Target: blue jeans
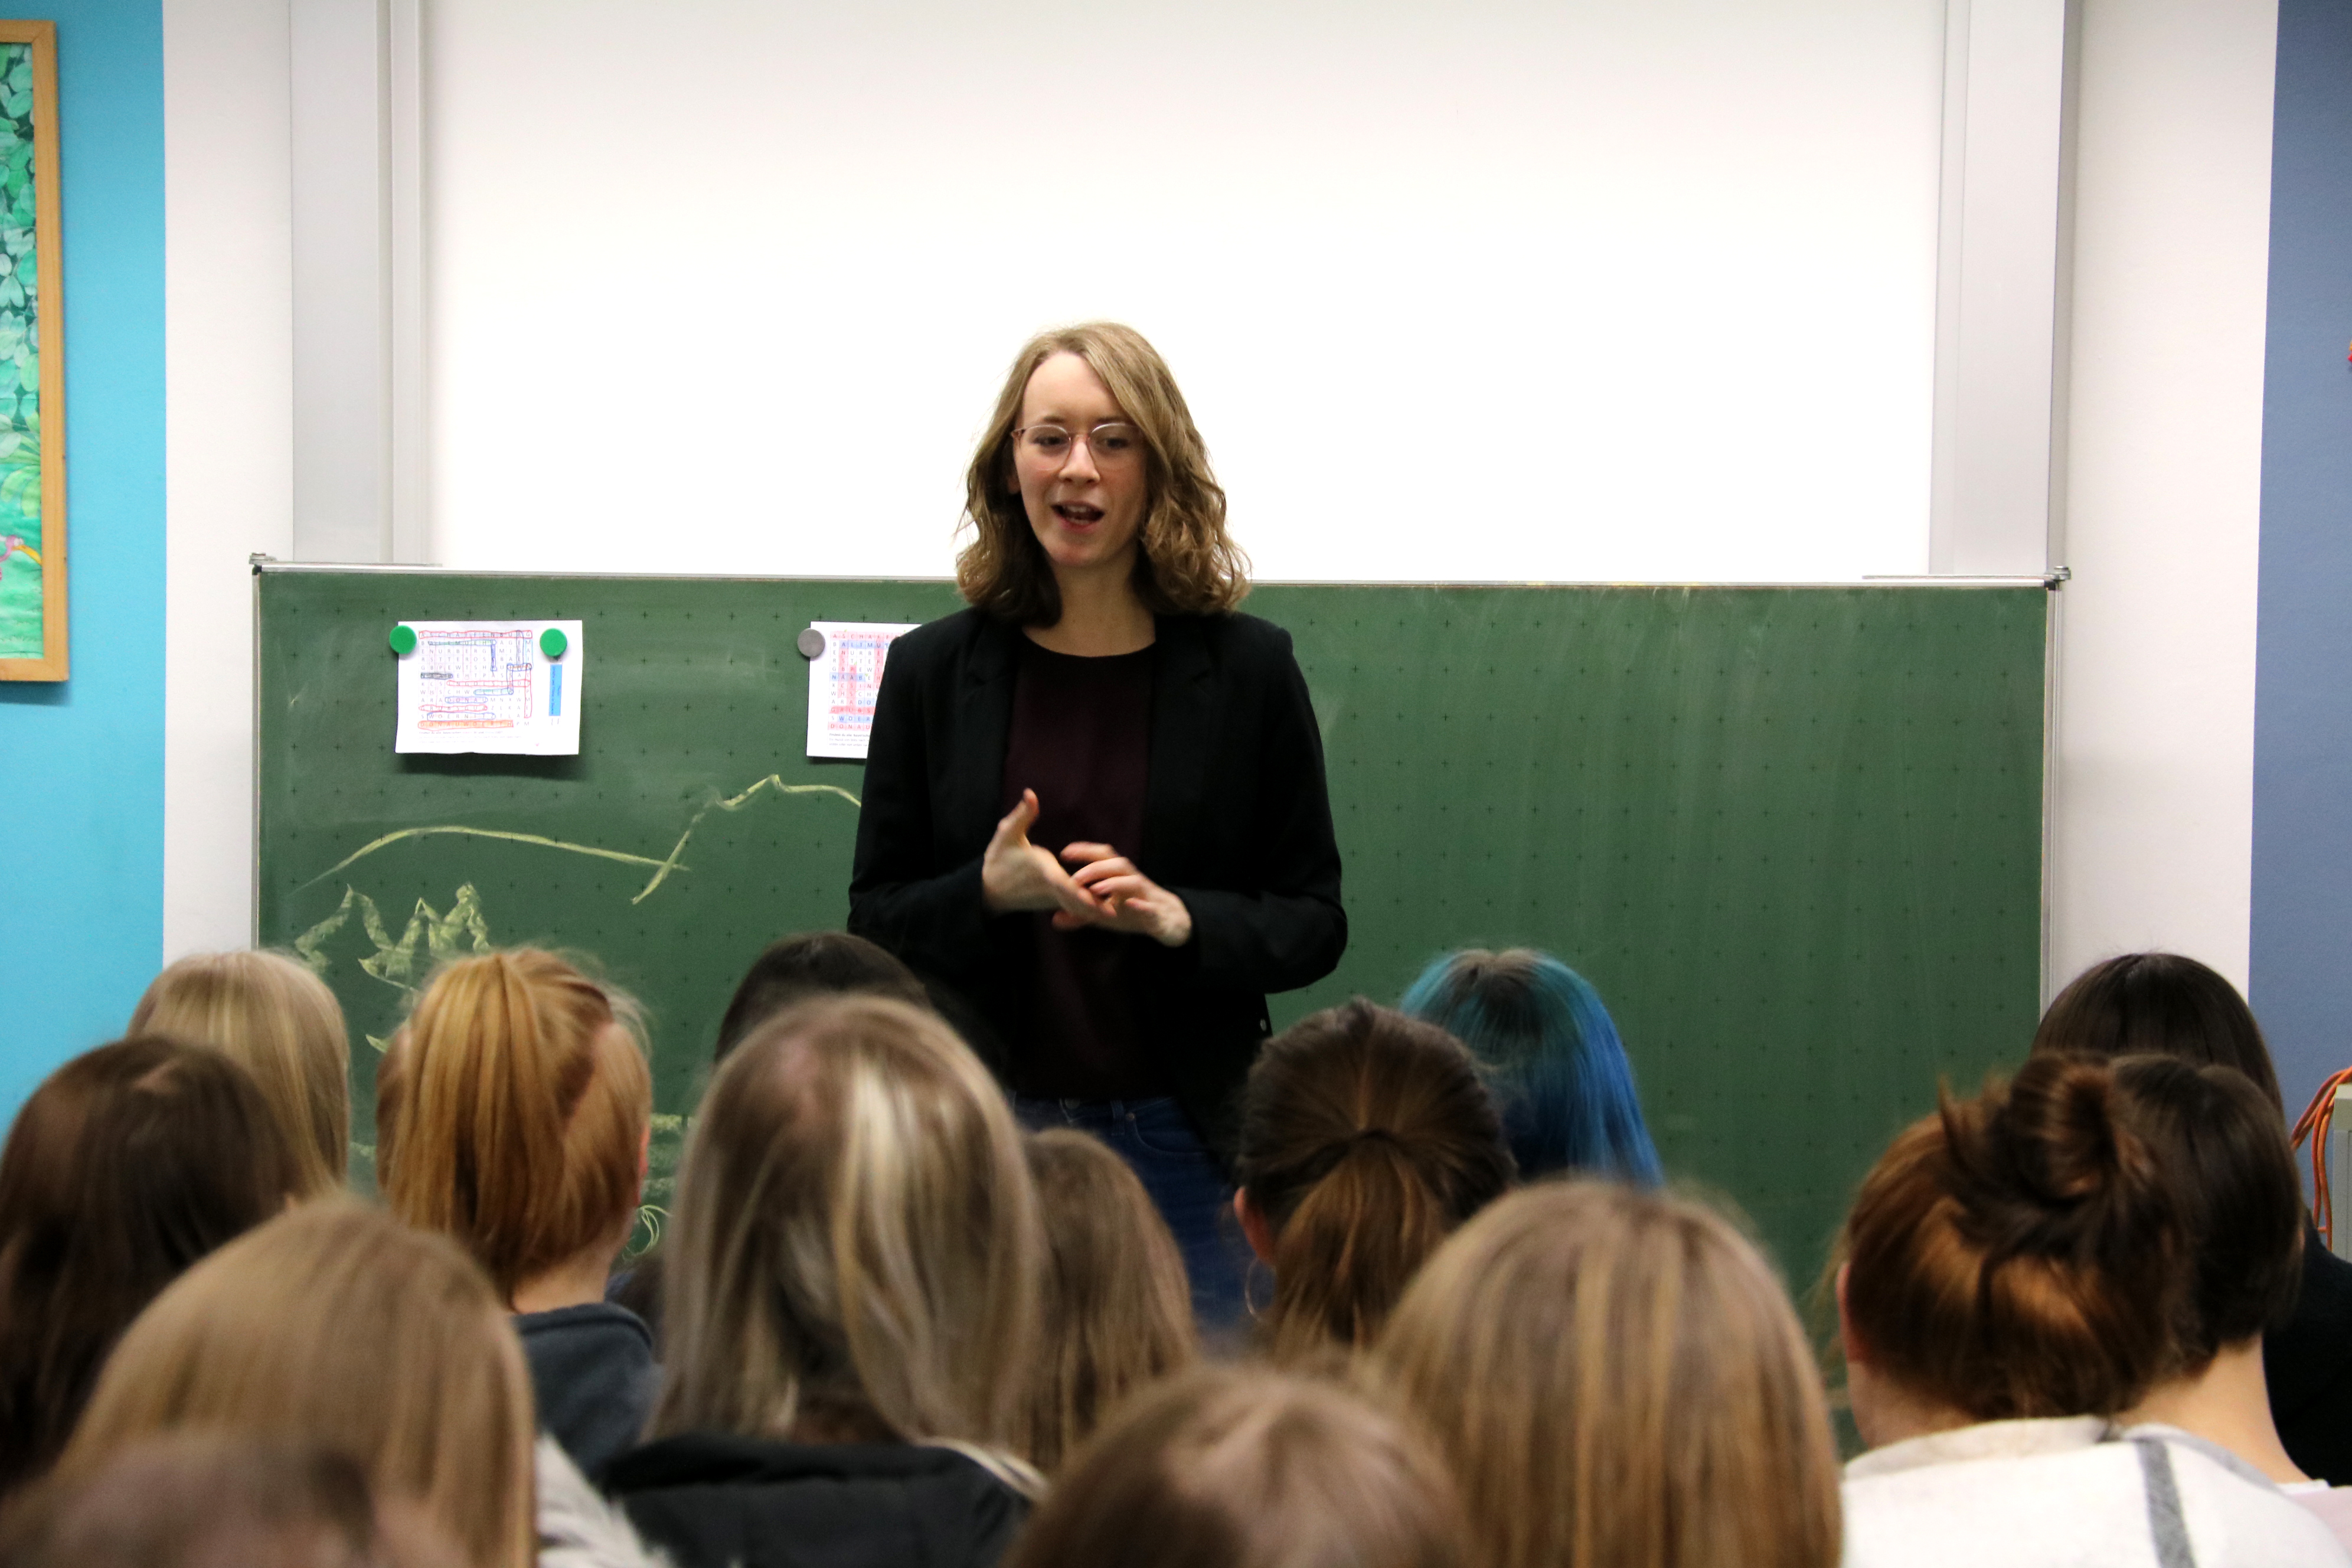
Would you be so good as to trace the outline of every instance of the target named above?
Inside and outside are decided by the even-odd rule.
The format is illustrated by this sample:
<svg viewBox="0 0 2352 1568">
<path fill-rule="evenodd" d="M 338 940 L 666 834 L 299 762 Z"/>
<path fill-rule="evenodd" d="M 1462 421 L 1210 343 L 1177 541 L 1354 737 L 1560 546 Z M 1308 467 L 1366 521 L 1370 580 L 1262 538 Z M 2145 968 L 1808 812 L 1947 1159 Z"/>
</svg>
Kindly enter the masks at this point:
<svg viewBox="0 0 2352 1568">
<path fill-rule="evenodd" d="M 1174 1237 L 1188 1273 L 1196 1319 L 1204 1338 L 1216 1341 L 1236 1332 L 1245 1315 L 1244 1279 L 1250 1255 L 1232 1210 L 1234 1190 L 1175 1100 L 1166 1097 L 1103 1102 L 1013 1096 L 1017 1118 L 1029 1129 L 1069 1128 L 1092 1135 L 1118 1153 L 1136 1173 Z"/>
</svg>

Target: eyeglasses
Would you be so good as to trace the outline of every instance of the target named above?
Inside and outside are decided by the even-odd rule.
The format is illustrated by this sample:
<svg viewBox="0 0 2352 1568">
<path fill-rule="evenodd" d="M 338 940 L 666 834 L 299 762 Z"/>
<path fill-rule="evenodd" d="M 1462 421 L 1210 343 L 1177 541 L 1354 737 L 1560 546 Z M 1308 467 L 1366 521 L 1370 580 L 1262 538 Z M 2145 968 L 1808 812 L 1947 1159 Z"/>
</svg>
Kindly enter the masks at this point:
<svg viewBox="0 0 2352 1568">
<path fill-rule="evenodd" d="M 1114 421 L 1100 423 L 1077 435 L 1058 424 L 1040 424 L 1013 430 L 1017 454 L 1045 467 L 1058 467 L 1068 460 L 1076 443 L 1084 442 L 1097 467 L 1120 468 L 1140 460 L 1146 448 L 1139 429 L 1128 422 Z"/>
</svg>

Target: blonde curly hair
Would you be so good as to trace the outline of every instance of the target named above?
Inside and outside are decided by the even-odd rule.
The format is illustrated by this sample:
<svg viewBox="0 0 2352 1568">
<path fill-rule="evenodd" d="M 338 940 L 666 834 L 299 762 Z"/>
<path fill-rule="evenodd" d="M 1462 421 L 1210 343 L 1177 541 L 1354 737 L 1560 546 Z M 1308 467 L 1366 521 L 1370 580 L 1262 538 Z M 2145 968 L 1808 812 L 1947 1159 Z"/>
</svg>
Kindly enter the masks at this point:
<svg viewBox="0 0 2352 1568">
<path fill-rule="evenodd" d="M 1234 609 L 1249 591 L 1247 557 L 1225 531 L 1226 500 L 1181 394 L 1164 360 L 1139 332 L 1118 323 L 1093 322 L 1041 332 L 1016 355 L 967 474 L 966 517 L 977 532 L 957 559 L 957 584 L 968 603 L 1018 625 L 1052 626 L 1062 615 L 1058 585 L 1019 497 L 1013 467 L 1013 436 L 1029 379 L 1043 363 L 1057 353 L 1073 353 L 1089 364 L 1143 437 L 1148 450 L 1149 500 L 1135 565 L 1135 588 L 1143 605 L 1156 614 L 1218 615 Z"/>
</svg>

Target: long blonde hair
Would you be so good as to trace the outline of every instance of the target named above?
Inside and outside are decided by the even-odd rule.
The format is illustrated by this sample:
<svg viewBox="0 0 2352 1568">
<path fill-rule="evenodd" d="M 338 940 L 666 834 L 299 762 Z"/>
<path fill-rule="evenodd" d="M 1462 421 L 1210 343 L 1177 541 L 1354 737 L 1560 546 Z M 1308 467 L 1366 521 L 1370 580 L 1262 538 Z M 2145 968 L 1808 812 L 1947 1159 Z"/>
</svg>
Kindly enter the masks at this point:
<svg viewBox="0 0 2352 1568">
<path fill-rule="evenodd" d="M 255 1080 L 294 1148 L 303 1196 L 314 1196 L 343 1186 L 349 1160 L 350 1107 L 348 1035 L 340 1005 L 325 984 L 298 961 L 267 950 L 194 954 L 169 965 L 150 984 L 131 1017 L 127 1036 L 159 1035 L 222 1050 L 244 1067 Z"/>
<path fill-rule="evenodd" d="M 1434 1432 L 1463 1482 L 1479 1562 L 1492 1568 L 1835 1568 L 1841 1549 L 1839 1474 L 1822 1383 L 1785 1291 L 1758 1251 L 1722 1218 L 1692 1202 L 1590 1179 L 1537 1186 L 1507 1197 L 1465 1226 L 1431 1259 L 1398 1306 L 1370 1360 L 1370 1380 Z"/>
<path fill-rule="evenodd" d="M 1052 625 L 1062 613 L 1058 585 L 1014 484 L 1013 437 L 1029 381 L 1040 365 L 1057 353 L 1071 353 L 1087 363 L 1144 439 L 1149 468 L 1149 501 L 1139 537 L 1133 585 L 1145 606 L 1155 613 L 1201 615 L 1230 612 L 1248 593 L 1249 559 L 1226 532 L 1226 498 L 1211 468 L 1204 445 L 1168 364 L 1140 332 L 1118 323 L 1093 322 L 1040 332 L 1017 353 L 967 473 L 966 517 L 977 532 L 957 559 L 957 586 L 968 602 L 1015 625 Z"/>
<path fill-rule="evenodd" d="M 455 961 L 435 975 L 378 1068 L 378 1167 L 388 1207 L 410 1225 L 449 1234 L 468 1247 L 509 1302 L 519 1285 L 618 1235 L 636 1213 L 652 1088 L 631 1002 L 551 952 L 521 948 Z"/>
<path fill-rule="evenodd" d="M 663 1321 L 666 1384 L 653 1426 L 660 1436 L 700 1428 L 774 1437 L 830 1421 L 905 1440 L 946 1440 L 1017 1449 L 1036 1329 L 1043 1245 L 1037 1204 L 1009 1107 L 984 1067 L 939 1018 L 891 999 L 846 995 L 799 1004 L 761 1026 L 727 1058 L 701 1104 L 679 1177 Z"/>
<path fill-rule="evenodd" d="M 1049 1471 L 1090 1434 L 1106 1413 L 1136 1389 L 1189 1367 L 1197 1354 L 1197 1334 L 1182 1255 L 1140 1181 L 1119 1156 L 1094 1138 L 1064 1128 L 1034 1133 L 1024 1142 L 1029 1167 L 1037 1188 L 1048 1248 L 1039 1365 L 1030 1408 L 1029 1453 L 1035 1465 Z"/>
<path fill-rule="evenodd" d="M 217 1431 L 316 1440 L 350 1455 L 366 1469 L 379 1498 L 413 1501 L 465 1552 L 472 1568 L 529 1568 L 533 1557 L 532 1397 L 520 1345 L 483 1273 L 448 1239 L 417 1231 L 350 1200 L 328 1199 L 290 1211 L 223 1247 L 183 1275 L 137 1319 L 110 1358 L 58 1468 L 61 1477 L 87 1476 L 139 1438 L 177 1431 Z"/>
</svg>

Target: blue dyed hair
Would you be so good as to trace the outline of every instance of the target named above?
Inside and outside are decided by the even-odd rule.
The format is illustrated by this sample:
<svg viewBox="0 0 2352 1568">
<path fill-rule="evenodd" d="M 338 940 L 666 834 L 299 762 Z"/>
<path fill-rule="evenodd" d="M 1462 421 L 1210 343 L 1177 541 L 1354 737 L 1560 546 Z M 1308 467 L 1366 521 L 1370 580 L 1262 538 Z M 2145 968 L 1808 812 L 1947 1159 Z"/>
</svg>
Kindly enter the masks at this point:
<svg viewBox="0 0 2352 1568">
<path fill-rule="evenodd" d="M 1489 1076 L 1521 1173 L 1527 1177 L 1580 1170 L 1655 1184 L 1662 1181 L 1662 1167 L 1644 1121 L 1631 1068 L 1615 1026 L 1594 987 L 1559 960 L 1534 950 L 1514 949 L 1499 953 L 1472 949 L 1440 958 L 1424 970 L 1401 1000 L 1402 1012 L 1447 1029 L 1468 1047 Z"/>
</svg>

